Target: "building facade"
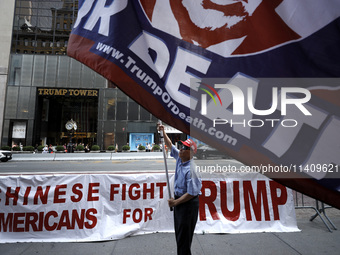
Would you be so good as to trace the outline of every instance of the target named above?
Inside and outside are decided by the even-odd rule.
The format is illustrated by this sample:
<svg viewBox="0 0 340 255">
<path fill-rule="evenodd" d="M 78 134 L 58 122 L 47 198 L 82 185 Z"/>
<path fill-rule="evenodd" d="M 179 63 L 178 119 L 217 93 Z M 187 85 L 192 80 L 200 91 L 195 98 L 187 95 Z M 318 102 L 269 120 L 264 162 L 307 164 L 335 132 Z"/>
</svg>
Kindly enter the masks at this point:
<svg viewBox="0 0 340 255">
<path fill-rule="evenodd" d="M 76 18 L 78 7 L 78 1 L 72 0 L 10 0 L 11 4 L 6 1 L 6 13 L 13 13 L 0 17 L 1 24 L 7 20 L 6 26 L 1 25 L 1 31 L 7 33 L 6 42 L 2 42 L 2 54 L 7 57 L 1 64 L 0 70 L 1 74 L 0 110 L 3 114 L 0 124 L 1 146 L 33 145 L 32 146 L 49 144 L 56 145 L 64 145 L 69 143 L 89 145 L 99 145 L 102 151 L 111 145 L 121 147 L 128 143 L 132 145 L 131 151 L 139 144 L 152 143 L 158 143 L 156 127 L 157 119 L 151 114 L 123 93 L 110 82 L 84 65 L 66 55 L 68 39 L 72 26 Z M 76 123 L 77 130 L 68 130 L 66 124 L 70 119 Z M 183 134 L 173 133 L 172 138 L 176 140 L 185 138 Z"/>
</svg>

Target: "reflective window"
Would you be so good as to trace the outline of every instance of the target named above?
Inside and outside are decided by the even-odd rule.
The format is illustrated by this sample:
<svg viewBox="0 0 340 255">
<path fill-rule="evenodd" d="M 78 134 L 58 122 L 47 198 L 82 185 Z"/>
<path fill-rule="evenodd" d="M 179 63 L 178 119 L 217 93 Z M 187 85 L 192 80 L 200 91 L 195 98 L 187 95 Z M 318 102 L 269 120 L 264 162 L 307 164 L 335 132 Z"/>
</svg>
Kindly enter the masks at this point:
<svg viewBox="0 0 340 255">
<path fill-rule="evenodd" d="M 116 119 L 119 120 L 127 120 L 127 103 L 125 98 L 125 100 L 120 98 L 119 100 L 118 98 L 117 106 L 117 110 Z"/>
<path fill-rule="evenodd" d="M 59 57 L 58 60 L 58 66 L 57 73 L 58 71 L 57 78 L 57 87 L 65 87 L 68 82 L 69 72 L 69 68 L 70 58 L 64 57 Z M 93 75 L 95 73 L 93 72 L 89 72 Z"/>
<path fill-rule="evenodd" d="M 22 61 L 21 72 L 21 78 L 20 85 L 26 85 L 30 86 L 31 84 L 32 73 L 33 59 L 33 55 L 23 55 Z"/>
<path fill-rule="evenodd" d="M 34 59 L 33 72 L 33 86 L 42 86 L 44 80 L 45 62 L 45 56 L 40 55 L 36 55 Z"/>
<path fill-rule="evenodd" d="M 140 107 L 140 120 L 149 121 L 150 121 L 150 113 L 142 107 Z"/>
<path fill-rule="evenodd" d="M 17 108 L 18 97 L 19 91 L 19 87 L 9 86 L 7 89 L 7 97 L 5 115 L 6 119 L 12 119 L 16 118 Z"/>
<path fill-rule="evenodd" d="M 30 97 L 26 95 L 30 95 L 30 93 L 31 87 L 27 87 L 21 86 L 19 92 L 19 96 L 17 104 L 18 105 L 17 118 L 20 119 L 24 119 L 28 118 L 29 112 L 29 103 Z"/>
<path fill-rule="evenodd" d="M 52 87 L 56 86 L 55 85 L 56 80 L 57 76 L 56 77 L 57 69 L 57 58 L 54 56 L 47 56 L 46 61 L 45 78 L 45 86 Z"/>
<path fill-rule="evenodd" d="M 30 86 L 41 87 L 62 87 L 85 88 L 107 88 L 107 82 L 105 78 L 81 63 L 67 56 L 37 55 L 11 54 L 9 73 L 8 85 Z"/>
<path fill-rule="evenodd" d="M 34 54 L 37 52 L 40 54 L 55 54 L 66 55 L 66 51 L 67 43 L 64 42 L 67 41 L 77 14 L 78 8 L 78 0 L 29 0 L 17 0 L 16 3 L 13 31 L 12 52 L 25 54 L 27 53 Z M 44 43 L 39 43 L 42 39 Z"/>
<path fill-rule="evenodd" d="M 137 103 L 131 100 L 130 100 L 129 104 L 127 105 L 129 105 L 128 112 L 128 120 L 138 120 L 139 114 L 139 107 Z"/>
<path fill-rule="evenodd" d="M 20 84 L 21 76 L 22 57 L 21 55 L 17 55 L 13 54 L 11 57 L 10 69 L 8 70 L 10 71 L 9 75 L 9 79 L 8 84 L 11 85 L 18 85 Z"/>
</svg>

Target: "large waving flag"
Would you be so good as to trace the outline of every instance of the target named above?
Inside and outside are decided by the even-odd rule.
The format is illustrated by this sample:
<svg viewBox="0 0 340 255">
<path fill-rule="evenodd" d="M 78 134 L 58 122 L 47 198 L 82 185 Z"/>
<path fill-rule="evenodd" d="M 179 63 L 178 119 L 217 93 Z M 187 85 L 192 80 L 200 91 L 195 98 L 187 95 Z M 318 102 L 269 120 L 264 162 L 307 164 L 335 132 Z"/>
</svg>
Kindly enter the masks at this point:
<svg viewBox="0 0 340 255">
<path fill-rule="evenodd" d="M 287 186 L 334 206 L 340 209 L 340 134 L 340 0 L 232 0 L 228 1 L 206 0 L 79 0 L 79 13 L 68 44 L 68 55 L 82 62 L 114 83 L 123 91 L 155 116 L 174 127 L 222 150 L 249 166 L 249 170 L 259 171 Z"/>
</svg>

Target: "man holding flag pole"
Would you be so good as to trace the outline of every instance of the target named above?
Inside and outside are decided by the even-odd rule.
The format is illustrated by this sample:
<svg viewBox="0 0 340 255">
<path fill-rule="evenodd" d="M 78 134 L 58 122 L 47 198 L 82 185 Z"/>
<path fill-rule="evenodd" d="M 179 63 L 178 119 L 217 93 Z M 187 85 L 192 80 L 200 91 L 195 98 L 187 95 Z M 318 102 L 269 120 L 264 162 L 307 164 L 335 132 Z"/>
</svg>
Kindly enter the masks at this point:
<svg viewBox="0 0 340 255">
<path fill-rule="evenodd" d="M 176 166 L 174 186 L 174 198 L 170 197 L 168 201 L 169 207 L 174 209 L 174 220 L 177 249 L 177 254 L 191 254 L 190 249 L 195 228 L 198 217 L 199 203 L 199 196 L 202 185 L 201 180 L 197 175 L 194 161 L 193 160 L 193 156 L 197 151 L 197 145 L 193 140 L 189 139 L 180 142 L 181 146 L 179 150 L 174 146 L 164 130 L 164 126 L 158 123 L 158 130 L 163 133 L 165 145 L 171 148 L 171 156 L 176 159 Z"/>
</svg>

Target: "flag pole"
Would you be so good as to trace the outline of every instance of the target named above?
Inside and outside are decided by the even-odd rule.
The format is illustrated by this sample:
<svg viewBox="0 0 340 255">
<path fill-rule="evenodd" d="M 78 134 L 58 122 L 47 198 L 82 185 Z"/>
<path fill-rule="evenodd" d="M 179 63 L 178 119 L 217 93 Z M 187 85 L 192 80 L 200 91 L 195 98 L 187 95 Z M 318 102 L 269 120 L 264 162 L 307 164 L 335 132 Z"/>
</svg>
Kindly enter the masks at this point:
<svg viewBox="0 0 340 255">
<path fill-rule="evenodd" d="M 168 193 L 170 199 L 171 197 L 171 192 L 169 178 L 167 162 L 166 155 L 165 147 L 164 138 L 163 130 L 160 130 L 160 138 L 162 146 L 163 156 L 165 168 L 166 179 L 167 181 Z M 158 120 L 158 124 L 161 125 L 162 125 L 162 121 L 160 120 Z M 170 211 L 173 211 L 173 209 L 174 208 L 170 207 Z"/>
</svg>

